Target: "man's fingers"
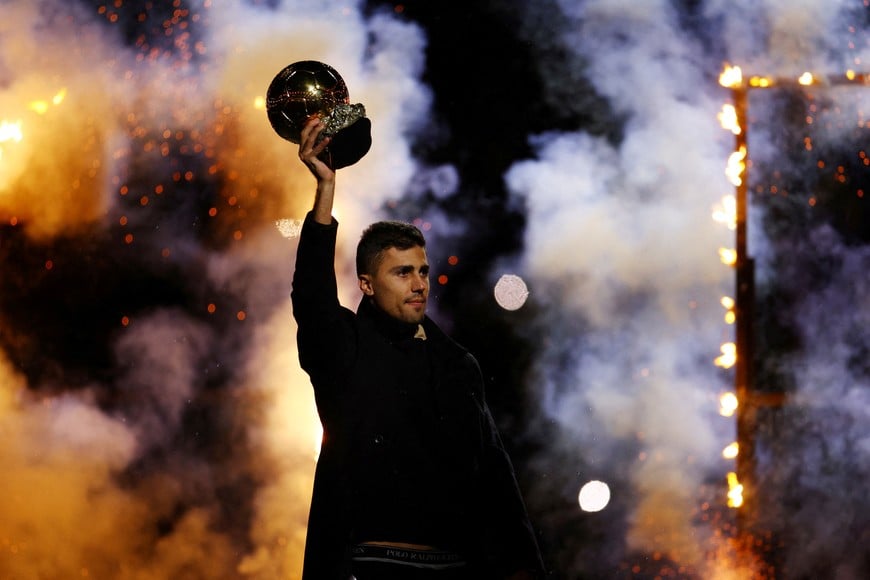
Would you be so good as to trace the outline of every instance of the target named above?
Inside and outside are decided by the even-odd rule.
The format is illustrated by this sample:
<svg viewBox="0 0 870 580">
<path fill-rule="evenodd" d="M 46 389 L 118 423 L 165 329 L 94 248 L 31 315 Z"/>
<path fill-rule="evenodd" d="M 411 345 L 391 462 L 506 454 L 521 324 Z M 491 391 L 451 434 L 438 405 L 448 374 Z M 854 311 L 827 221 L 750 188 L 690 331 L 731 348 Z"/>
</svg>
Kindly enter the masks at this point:
<svg viewBox="0 0 870 580">
<path fill-rule="evenodd" d="M 300 143 L 304 144 L 308 141 L 310 141 L 312 145 L 316 142 L 317 136 L 322 132 L 325 127 L 322 123 L 320 117 L 314 116 L 307 121 L 300 132 Z"/>
<path fill-rule="evenodd" d="M 325 126 L 321 123 L 319 118 L 315 117 L 308 121 L 301 131 L 301 136 L 299 152 L 300 158 L 304 160 L 311 157 L 315 157 L 321 153 L 328 145 L 330 138 L 322 138 L 318 143 L 318 139 Z"/>
</svg>

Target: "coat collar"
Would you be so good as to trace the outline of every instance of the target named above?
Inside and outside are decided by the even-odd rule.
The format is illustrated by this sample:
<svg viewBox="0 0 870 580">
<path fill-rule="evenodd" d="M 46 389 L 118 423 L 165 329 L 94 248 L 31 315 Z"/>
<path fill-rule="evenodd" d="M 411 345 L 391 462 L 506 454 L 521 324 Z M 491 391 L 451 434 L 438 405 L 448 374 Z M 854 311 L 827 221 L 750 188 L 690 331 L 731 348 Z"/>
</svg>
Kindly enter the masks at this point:
<svg viewBox="0 0 870 580">
<path fill-rule="evenodd" d="M 462 356 L 468 351 L 443 332 L 433 320 L 426 316 L 420 325 L 413 323 L 405 323 L 390 316 L 375 306 L 369 298 L 364 296 L 361 300 L 357 310 L 357 315 L 362 319 L 373 325 L 379 333 L 393 343 L 398 343 L 413 340 L 421 325 L 426 337 L 427 344 L 432 348 L 446 350 L 445 354 L 451 354 L 455 356 Z"/>
</svg>

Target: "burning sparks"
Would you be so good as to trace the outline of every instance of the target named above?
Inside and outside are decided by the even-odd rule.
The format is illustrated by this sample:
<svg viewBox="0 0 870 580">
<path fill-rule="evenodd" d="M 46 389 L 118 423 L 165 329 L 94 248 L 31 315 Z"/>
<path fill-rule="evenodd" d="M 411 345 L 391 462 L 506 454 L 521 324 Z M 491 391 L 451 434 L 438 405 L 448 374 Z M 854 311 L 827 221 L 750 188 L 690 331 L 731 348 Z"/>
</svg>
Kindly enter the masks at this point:
<svg viewBox="0 0 870 580">
<path fill-rule="evenodd" d="M 288 239 L 298 237 L 302 228 L 302 220 L 296 219 L 289 219 L 285 218 L 276 221 L 275 225 L 281 235 Z"/>
<path fill-rule="evenodd" d="M 727 369 L 732 367 L 736 362 L 737 355 L 736 348 L 736 344 L 732 342 L 728 342 L 721 345 L 720 350 L 722 354 L 714 360 L 716 366 Z"/>
<path fill-rule="evenodd" d="M 743 485 L 739 483 L 736 472 L 730 472 L 727 474 L 728 490 L 727 496 L 728 500 L 727 506 L 733 508 L 739 508 L 743 503 Z"/>
<path fill-rule="evenodd" d="M 7 151 L 4 147 L 4 143 L 18 143 L 24 140 L 24 121 L 18 120 L 0 120 L 0 161 L 7 161 L 7 167 L 0 166 L 0 189 L 4 186 L 5 182 L 13 179 L 16 172 L 11 166 L 17 165 L 6 155 Z M 65 100 L 67 93 L 67 88 L 61 88 L 54 96 L 46 100 L 35 100 L 28 102 L 26 109 L 40 116 L 45 115 L 51 107 L 59 105 Z"/>
<path fill-rule="evenodd" d="M 739 122 L 736 109 L 732 104 L 724 104 L 722 110 L 717 116 L 723 128 L 730 131 L 735 135 L 739 135 L 742 131 Z"/>
<path fill-rule="evenodd" d="M 749 84 L 750 86 L 756 88 L 768 88 L 773 86 L 773 81 L 768 77 L 764 77 L 754 76 L 750 79 Z"/>
<path fill-rule="evenodd" d="M 729 266 L 734 266 L 737 261 L 737 253 L 735 249 L 731 248 L 719 248 L 718 252 L 722 263 Z"/>
<path fill-rule="evenodd" d="M 738 189 L 737 195 L 723 198 L 721 206 L 714 208 L 713 217 L 715 221 L 725 224 L 732 230 L 737 230 L 739 214 L 741 228 L 745 225 L 746 188 L 745 184 L 748 159 L 746 132 L 748 125 L 742 126 L 746 119 L 747 93 L 752 89 L 766 89 L 774 87 L 807 87 L 820 84 L 825 86 L 851 84 L 869 84 L 870 76 L 849 69 L 840 77 L 818 76 L 807 71 L 795 78 L 776 78 L 754 75 L 745 83 L 741 67 L 726 64 L 718 80 L 723 87 L 732 89 L 734 104 L 724 104 L 717 117 L 722 127 L 737 136 L 735 149 L 728 157 L 725 173 L 731 184 Z M 738 233 L 738 245 L 737 249 L 719 248 L 719 254 L 722 264 L 736 267 L 745 256 L 745 233 Z M 734 509 L 744 504 L 743 489 L 735 472 L 728 473 L 728 506 Z M 721 345 L 721 355 L 713 360 L 718 367 L 729 369 L 737 363 L 737 345 L 732 341 Z M 720 397 L 720 416 L 729 417 L 734 415 L 738 406 L 737 397 L 731 392 Z M 725 322 L 730 325 L 736 323 L 737 313 L 734 298 L 722 297 L 721 304 L 726 309 Z M 723 449 L 722 456 L 727 459 L 736 459 L 739 451 L 738 443 L 734 442 Z M 807 151 L 813 151 L 812 138 L 806 137 L 804 146 Z M 842 184 L 847 180 L 841 167 L 836 177 Z M 806 116 L 806 122 L 811 125 L 815 119 L 815 114 Z M 808 204 L 814 206 L 817 198 L 811 197 Z M 772 187 L 771 192 L 776 193 L 778 188 Z M 819 160 L 820 168 L 824 166 L 824 162 Z"/>
<path fill-rule="evenodd" d="M 3 143 L 10 142 L 20 142 L 23 138 L 22 125 L 20 121 L 13 122 L 3 121 L 0 124 L 0 160 L 3 160 L 4 152 Z"/>
<path fill-rule="evenodd" d="M 0 124 L 0 143 L 10 141 L 20 142 L 23 138 L 23 134 L 20 121 L 13 122 L 3 121 Z"/>
<path fill-rule="evenodd" d="M 808 72 L 804 72 L 798 79 L 798 83 L 804 86 L 808 86 L 814 84 L 814 76 Z"/>
<path fill-rule="evenodd" d="M 726 309 L 725 322 L 730 325 L 736 321 L 735 302 L 733 298 L 725 296 L 720 301 L 721 305 Z"/>
<path fill-rule="evenodd" d="M 748 153 L 740 117 L 745 117 L 745 100 L 740 96 L 745 94 L 741 68 L 727 66 L 720 76 L 720 85 L 734 89 L 735 105 L 725 104 L 717 116 L 721 126 L 737 137 L 736 149 L 729 155 L 725 170 L 726 176 L 734 187 L 739 188 L 743 183 Z M 738 214 L 738 200 L 736 195 L 729 195 L 722 198 L 721 205 L 714 208 L 713 219 L 725 225 L 732 231 L 737 230 Z M 738 482 L 736 472 L 728 472 L 727 477 L 728 484 L 727 499 L 727 507 L 736 508 L 743 504 L 743 487 Z M 731 369 L 737 363 L 737 346 L 735 342 L 726 342 L 720 346 L 721 355 L 714 359 L 714 365 L 724 369 Z M 736 394 L 728 392 L 721 395 L 719 399 L 719 414 L 723 417 L 733 417 L 738 407 L 738 400 Z M 723 296 L 719 302 L 725 310 L 724 320 L 726 324 L 733 325 L 736 321 L 736 302 L 732 297 Z M 736 266 L 740 258 L 738 248 L 719 248 L 719 256 L 722 263 L 729 266 Z M 723 449 L 722 457 L 729 460 L 737 459 L 740 444 L 732 442 Z"/>
<path fill-rule="evenodd" d="M 738 399 L 734 393 L 729 392 L 721 395 L 719 401 L 720 407 L 719 412 L 722 417 L 732 417 L 738 408 Z"/>
<path fill-rule="evenodd" d="M 724 70 L 720 75 L 719 80 L 720 85 L 731 88 L 737 87 L 742 84 L 742 69 L 738 66 L 729 66 L 727 64 Z"/>
<path fill-rule="evenodd" d="M 737 214 L 737 208 L 736 199 L 734 195 L 729 195 L 723 197 L 719 206 L 714 207 L 712 216 L 715 221 L 726 225 L 731 230 L 736 230 Z M 736 261 L 736 253 L 735 255 L 735 263 Z"/>
<path fill-rule="evenodd" d="M 722 457 L 726 459 L 734 459 L 738 456 L 739 452 L 739 445 L 737 442 L 733 442 L 725 447 L 722 452 Z"/>
<path fill-rule="evenodd" d="M 738 150 L 733 152 L 729 157 L 726 169 L 726 175 L 728 176 L 729 180 L 735 187 L 742 184 L 742 176 L 746 168 L 745 160 L 747 153 L 746 147 L 741 145 Z"/>
<path fill-rule="evenodd" d="M 28 106 L 29 109 L 41 115 L 45 114 L 51 106 L 57 106 L 63 102 L 67 93 L 67 88 L 62 88 L 52 97 L 50 101 L 38 100 L 32 101 Z"/>
</svg>

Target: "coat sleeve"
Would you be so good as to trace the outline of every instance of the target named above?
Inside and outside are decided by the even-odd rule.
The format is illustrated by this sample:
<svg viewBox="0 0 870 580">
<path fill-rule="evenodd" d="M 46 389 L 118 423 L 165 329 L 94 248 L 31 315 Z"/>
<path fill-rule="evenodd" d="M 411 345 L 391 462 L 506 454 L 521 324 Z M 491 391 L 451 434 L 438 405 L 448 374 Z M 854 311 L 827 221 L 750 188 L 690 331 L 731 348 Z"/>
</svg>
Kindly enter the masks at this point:
<svg viewBox="0 0 870 580">
<path fill-rule="evenodd" d="M 482 387 L 476 395 L 481 405 L 483 446 L 482 470 L 485 508 L 484 548 L 489 566 L 504 578 L 520 570 L 527 571 L 540 578 L 544 577 L 545 569 L 534 531 L 527 513 L 512 463 L 504 447 L 499 433 L 487 404 Z"/>
<path fill-rule="evenodd" d="M 323 397 L 334 394 L 335 390 L 340 388 L 339 374 L 352 356 L 354 345 L 355 327 L 353 323 L 353 313 L 339 304 L 334 262 L 338 223 L 334 219 L 330 225 L 318 224 L 309 212 L 303 224 L 297 252 L 291 297 L 294 317 L 297 323 L 297 345 L 301 367 L 310 375 L 320 407 Z"/>
</svg>

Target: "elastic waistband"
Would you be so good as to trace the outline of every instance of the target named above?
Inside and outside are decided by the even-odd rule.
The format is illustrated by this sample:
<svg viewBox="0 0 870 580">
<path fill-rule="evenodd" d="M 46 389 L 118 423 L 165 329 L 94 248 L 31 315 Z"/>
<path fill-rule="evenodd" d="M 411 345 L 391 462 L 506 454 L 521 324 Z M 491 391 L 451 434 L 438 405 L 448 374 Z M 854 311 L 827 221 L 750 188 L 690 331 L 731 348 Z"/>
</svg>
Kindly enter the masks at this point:
<svg viewBox="0 0 870 580">
<path fill-rule="evenodd" d="M 363 544 L 359 544 L 352 547 L 352 560 L 360 562 L 368 561 L 375 562 L 382 562 L 431 569 L 445 569 L 462 567 L 467 564 L 462 556 L 454 552 L 438 550 L 424 550 Z"/>
</svg>

